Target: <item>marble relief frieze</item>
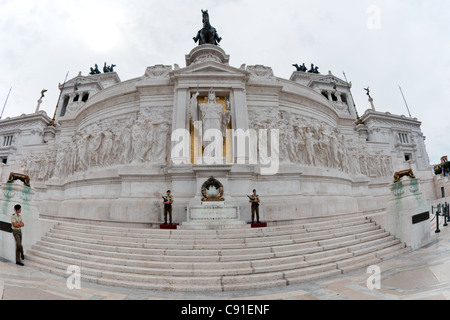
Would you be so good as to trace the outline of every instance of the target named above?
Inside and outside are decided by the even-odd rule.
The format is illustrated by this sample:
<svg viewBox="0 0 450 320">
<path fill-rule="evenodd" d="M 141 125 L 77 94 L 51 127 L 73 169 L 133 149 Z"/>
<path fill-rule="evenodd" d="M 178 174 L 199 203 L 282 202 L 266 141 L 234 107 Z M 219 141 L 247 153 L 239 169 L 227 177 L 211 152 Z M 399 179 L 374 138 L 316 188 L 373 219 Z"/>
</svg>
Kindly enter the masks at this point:
<svg viewBox="0 0 450 320">
<path fill-rule="evenodd" d="M 83 172 L 93 168 L 98 168 L 137 163 L 167 163 L 170 145 L 171 122 L 171 112 L 163 108 L 154 108 L 150 110 L 144 110 L 134 117 L 97 121 L 78 130 L 71 136 L 56 142 L 55 147 L 49 149 L 44 152 L 27 154 L 21 161 L 21 166 L 25 174 L 29 175 L 33 180 L 46 181 L 54 177 L 59 178 L 65 178 L 77 172 Z"/>
</svg>

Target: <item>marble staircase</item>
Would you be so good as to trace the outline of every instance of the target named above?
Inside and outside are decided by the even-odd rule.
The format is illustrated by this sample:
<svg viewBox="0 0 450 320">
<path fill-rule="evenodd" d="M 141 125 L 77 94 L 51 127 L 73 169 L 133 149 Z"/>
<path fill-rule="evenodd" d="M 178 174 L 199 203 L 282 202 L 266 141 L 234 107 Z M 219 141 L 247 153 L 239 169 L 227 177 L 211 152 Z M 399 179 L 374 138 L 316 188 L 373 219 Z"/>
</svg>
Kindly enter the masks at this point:
<svg viewBox="0 0 450 320">
<path fill-rule="evenodd" d="M 104 285 L 154 290 L 197 292 L 243 290 L 290 285 L 337 275 L 374 264 L 411 250 L 369 218 L 362 216 L 351 217 L 343 216 L 324 221 L 308 221 L 281 226 L 241 230 L 170 230 L 127 228 L 86 224 L 61 221 L 26 253 L 27 264 L 40 270 L 68 277 L 67 270 L 68 266 L 80 266 L 82 280 Z"/>
</svg>

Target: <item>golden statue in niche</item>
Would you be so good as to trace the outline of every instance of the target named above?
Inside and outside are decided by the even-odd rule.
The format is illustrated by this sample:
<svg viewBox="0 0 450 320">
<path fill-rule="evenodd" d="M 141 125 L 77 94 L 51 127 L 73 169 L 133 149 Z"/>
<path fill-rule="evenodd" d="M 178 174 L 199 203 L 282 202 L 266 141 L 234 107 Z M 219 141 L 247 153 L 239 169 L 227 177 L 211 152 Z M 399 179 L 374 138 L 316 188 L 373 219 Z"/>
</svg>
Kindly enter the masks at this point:
<svg viewBox="0 0 450 320">
<path fill-rule="evenodd" d="M 191 98 L 188 112 L 190 120 L 191 154 L 191 163 L 195 164 L 198 163 L 199 159 L 206 155 L 204 153 L 207 143 L 202 139 L 198 136 L 204 137 L 204 133 L 209 129 L 216 129 L 222 131 L 223 141 L 223 151 L 222 155 L 225 159 L 225 163 L 232 163 L 233 158 L 232 153 L 232 135 L 230 131 L 232 129 L 231 118 L 231 107 L 228 97 L 224 96 L 216 96 L 215 91 L 210 90 L 207 97 L 200 96 L 198 90 Z M 200 128 L 196 125 L 200 120 L 202 123 L 202 132 L 199 132 Z M 200 146 L 200 139 L 202 140 L 201 147 Z M 195 146 L 199 149 L 197 151 Z"/>
</svg>

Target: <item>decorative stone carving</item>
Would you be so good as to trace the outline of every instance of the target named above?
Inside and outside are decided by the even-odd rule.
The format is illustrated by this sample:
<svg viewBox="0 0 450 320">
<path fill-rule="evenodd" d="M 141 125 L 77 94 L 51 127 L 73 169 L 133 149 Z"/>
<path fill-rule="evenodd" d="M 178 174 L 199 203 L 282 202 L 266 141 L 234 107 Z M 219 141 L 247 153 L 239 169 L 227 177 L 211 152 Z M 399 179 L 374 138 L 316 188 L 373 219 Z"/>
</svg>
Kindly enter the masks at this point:
<svg viewBox="0 0 450 320">
<path fill-rule="evenodd" d="M 203 185 L 202 188 L 203 202 L 212 202 L 225 201 L 222 197 L 224 192 L 222 183 L 221 183 L 213 177 L 212 177 L 206 181 Z"/>
<path fill-rule="evenodd" d="M 262 78 L 272 79 L 274 76 L 272 68 L 261 65 L 255 65 L 253 66 L 247 66 L 247 70 L 253 77 Z"/>
<path fill-rule="evenodd" d="M 203 55 L 196 58 L 193 62 L 193 64 L 203 63 L 204 62 L 211 61 L 220 63 L 222 62 L 220 58 L 210 53 L 209 54 Z"/>
<path fill-rule="evenodd" d="M 168 150 L 170 138 L 169 134 L 171 124 L 167 121 L 170 117 L 168 112 L 162 109 L 156 108 L 149 111 L 143 110 L 136 120 L 130 119 L 116 119 L 98 122 L 77 131 L 69 140 L 59 141 L 55 149 L 50 149 L 45 152 L 34 154 L 29 154 L 23 158 L 21 164 L 27 174 L 35 180 L 40 181 L 47 181 L 53 177 L 64 178 L 78 172 L 83 172 L 94 167 L 106 167 L 134 162 L 139 163 L 166 163 L 168 159 Z"/>
<path fill-rule="evenodd" d="M 67 117 L 72 116 L 76 114 L 82 109 L 85 104 L 86 103 L 82 101 L 78 101 L 76 102 L 72 102 L 68 104 L 65 116 Z"/>
<path fill-rule="evenodd" d="M 197 64 L 209 61 L 214 62 L 220 63 L 228 65 L 229 64 L 230 56 L 226 54 L 224 50 L 217 46 L 209 44 L 205 44 L 197 47 L 192 50 L 190 54 L 186 55 L 186 65 L 188 66 Z"/>
<path fill-rule="evenodd" d="M 278 128 L 280 131 L 280 157 L 281 161 L 310 166 L 336 169 L 351 174 L 357 175 L 362 174 L 367 176 L 382 177 L 389 177 L 393 172 L 392 161 L 392 157 L 384 154 L 380 152 L 372 154 L 367 150 L 367 146 L 356 137 L 351 139 L 342 134 L 337 128 L 334 128 L 327 124 L 314 119 L 307 119 L 295 114 L 283 113 L 278 113 L 271 110 L 267 109 L 263 112 L 250 112 L 249 118 L 252 119 L 251 127 L 256 130 L 271 128 Z"/>
<path fill-rule="evenodd" d="M 152 78 L 163 78 L 168 77 L 169 73 L 173 70 L 172 67 L 173 66 L 163 65 L 156 65 L 147 68 L 145 74 L 145 76 Z"/>
</svg>

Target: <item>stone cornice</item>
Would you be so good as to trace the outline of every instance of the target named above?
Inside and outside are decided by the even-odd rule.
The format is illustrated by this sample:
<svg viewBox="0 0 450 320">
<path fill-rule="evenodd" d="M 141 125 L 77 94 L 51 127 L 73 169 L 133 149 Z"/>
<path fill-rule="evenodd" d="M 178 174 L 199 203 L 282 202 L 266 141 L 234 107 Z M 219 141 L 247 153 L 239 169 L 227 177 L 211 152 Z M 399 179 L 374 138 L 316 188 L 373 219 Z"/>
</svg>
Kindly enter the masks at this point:
<svg viewBox="0 0 450 320">
<path fill-rule="evenodd" d="M 61 90 L 64 85 L 65 90 L 67 88 L 73 88 L 75 85 L 77 83 L 81 85 L 86 84 L 90 84 L 97 83 L 102 90 L 106 87 L 102 84 L 105 82 L 112 84 L 116 84 L 121 83 L 121 82 L 120 78 L 116 72 L 112 72 L 110 73 L 105 73 L 93 75 L 84 76 L 80 75 L 68 81 L 64 84 L 59 84 L 59 89 Z"/>
<path fill-rule="evenodd" d="M 212 61 L 228 65 L 229 64 L 230 56 L 226 54 L 226 52 L 221 48 L 215 45 L 205 44 L 206 45 L 201 45 L 194 48 L 186 57 L 186 66 L 194 65 L 200 63 L 208 61 Z"/>
<path fill-rule="evenodd" d="M 5 119 L 0 121 L 0 131 L 11 130 L 15 128 L 24 128 L 24 123 L 31 125 L 32 124 L 41 122 L 41 124 L 45 126 L 49 124 L 51 120 L 48 116 L 45 111 L 39 111 L 41 112 L 26 115 L 24 114 L 18 117 L 10 118 Z"/>
<path fill-rule="evenodd" d="M 361 121 L 365 123 L 372 121 L 380 122 L 379 121 L 394 123 L 396 124 L 401 123 L 405 125 L 406 124 L 417 127 L 420 127 L 422 123 L 415 118 L 409 118 L 403 115 L 402 116 L 396 115 L 394 115 L 388 112 L 381 112 L 375 111 L 368 109 L 361 118 Z"/>
</svg>

